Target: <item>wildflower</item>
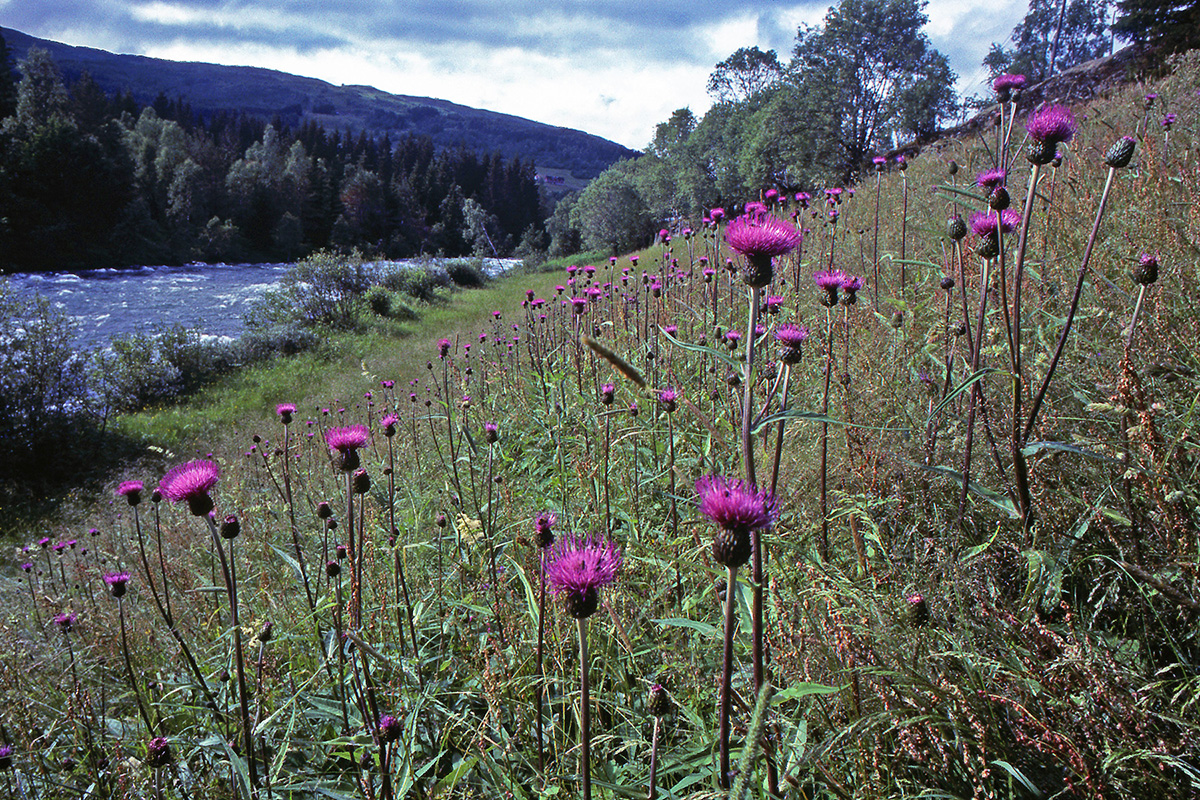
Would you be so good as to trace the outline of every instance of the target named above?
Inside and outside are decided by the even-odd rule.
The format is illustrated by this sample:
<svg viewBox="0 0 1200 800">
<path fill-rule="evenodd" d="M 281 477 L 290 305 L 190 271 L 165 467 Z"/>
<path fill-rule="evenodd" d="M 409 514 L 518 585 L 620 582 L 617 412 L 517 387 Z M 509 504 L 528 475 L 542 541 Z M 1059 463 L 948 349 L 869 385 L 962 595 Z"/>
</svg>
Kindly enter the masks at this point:
<svg viewBox="0 0 1200 800">
<path fill-rule="evenodd" d="M 586 308 L 587 299 L 582 297 L 572 297 L 570 301 L 573 311 L 577 315 L 583 314 Z"/>
<path fill-rule="evenodd" d="M 71 612 L 60 613 L 55 616 L 53 620 L 60 628 L 64 632 L 71 631 L 77 620 L 78 614 Z"/>
<path fill-rule="evenodd" d="M 771 259 L 792 252 L 801 243 L 802 233 L 789 223 L 770 216 L 755 217 L 747 214 L 733 220 L 726 229 L 725 238 L 730 248 L 746 257 L 749 266 L 743 278 L 750 287 L 762 287 L 770 283 L 773 275 Z"/>
<path fill-rule="evenodd" d="M 607 383 L 601 386 L 601 402 L 605 405 L 610 405 L 614 402 L 615 396 L 615 386 L 611 383 Z"/>
<path fill-rule="evenodd" d="M 393 414 L 389 414 L 382 419 L 380 423 L 386 437 L 390 438 L 395 435 L 397 427 L 399 421 L 397 416 Z"/>
<path fill-rule="evenodd" d="M 718 223 L 724 220 L 726 213 L 724 209 L 725 208 L 718 207 L 711 209 L 709 214 L 710 218 L 714 223 Z"/>
<path fill-rule="evenodd" d="M 781 358 L 785 363 L 792 364 L 799 362 L 802 354 L 802 346 L 809 336 L 809 329 L 803 325 L 789 324 L 780 325 L 775 332 L 775 338 L 783 347 Z"/>
<path fill-rule="evenodd" d="M 1147 286 L 1155 283 L 1158 277 L 1159 265 L 1157 254 L 1142 253 L 1132 271 L 1132 275 L 1135 282 L 1142 286 Z"/>
<path fill-rule="evenodd" d="M 661 684 L 656 683 L 650 687 L 647 699 L 647 708 L 650 713 L 657 717 L 661 717 L 668 713 L 671 707 L 671 701 L 665 689 Z"/>
<path fill-rule="evenodd" d="M 838 292 L 841 287 L 846 276 L 844 272 L 837 270 L 822 270 L 814 273 L 813 278 L 817 287 L 826 291 L 827 295 L 821 299 L 822 304 L 831 307 L 836 305 L 838 301 Z"/>
<path fill-rule="evenodd" d="M 219 533 L 222 539 L 231 540 L 240 535 L 240 521 L 236 515 L 230 514 L 225 517 L 222 521 L 219 528 Z"/>
<path fill-rule="evenodd" d="M 954 215 L 947 220 L 947 235 L 953 240 L 958 241 L 965 237 L 967 233 L 967 227 L 962 217 L 958 215 Z"/>
<path fill-rule="evenodd" d="M 498 441 L 498 427 L 496 423 L 489 422 L 484 424 L 484 438 L 486 443 L 493 444 Z"/>
<path fill-rule="evenodd" d="M 1013 91 L 1019 91 L 1025 87 L 1027 82 L 1026 76 L 1021 74 L 1002 74 L 993 81 L 993 90 L 997 93 L 997 98 L 1000 103 L 1005 103 L 1010 101 Z"/>
<path fill-rule="evenodd" d="M 715 560 L 728 567 L 737 567 L 746 563 L 751 553 L 751 532 L 769 527 L 777 517 L 777 505 L 774 497 L 768 493 L 746 488 L 742 482 L 715 475 L 702 476 L 696 483 L 695 488 L 698 495 L 700 512 L 720 527 L 713 543 L 712 550 Z"/>
<path fill-rule="evenodd" d="M 535 530 L 537 546 L 541 549 L 548 547 L 554 543 L 554 538 L 553 527 L 557 521 L 556 513 L 548 511 L 538 515 L 535 521 Z"/>
<path fill-rule="evenodd" d="M 678 393 L 673 388 L 665 388 L 659 392 L 658 399 L 664 410 L 668 413 L 672 413 L 676 410 L 679 397 Z"/>
<path fill-rule="evenodd" d="M 368 443 L 369 433 L 365 425 L 357 424 L 344 427 L 332 428 L 325 431 L 324 438 L 330 449 L 338 452 L 340 456 L 340 467 L 342 471 L 351 472 L 358 468 L 360 462 L 357 451 Z"/>
<path fill-rule="evenodd" d="M 1160 123 L 1165 130 L 1169 131 L 1177 119 L 1176 113 L 1166 113 Z"/>
<path fill-rule="evenodd" d="M 955 287 L 955 278 L 948 276 L 944 276 L 940 281 L 940 288 L 948 293 Z"/>
<path fill-rule="evenodd" d="M 403 725 L 402 721 L 389 714 L 384 714 L 380 719 L 378 727 L 379 737 L 382 742 L 386 743 L 390 743 L 398 740 L 403 732 Z"/>
<path fill-rule="evenodd" d="M 170 763 L 172 757 L 169 744 L 167 739 L 161 736 L 152 738 L 147 745 L 147 754 L 146 761 L 147 765 L 153 768 L 159 768 L 165 766 Z"/>
<path fill-rule="evenodd" d="M 297 407 L 291 403 L 279 403 L 276 408 L 276 414 L 280 417 L 282 424 L 287 425 L 291 423 Z"/>
<path fill-rule="evenodd" d="M 877 171 L 882 171 L 886 163 L 886 158 L 883 156 L 876 156 L 872 159 L 872 163 Z"/>
<path fill-rule="evenodd" d="M 767 314 L 773 315 L 778 313 L 784 302 L 783 296 L 771 295 L 765 299 L 765 310 Z"/>
<path fill-rule="evenodd" d="M 120 483 L 116 491 L 116 495 L 125 497 L 130 506 L 137 506 L 141 500 L 141 494 L 144 489 L 143 481 L 131 480 Z"/>
<path fill-rule="evenodd" d="M 841 300 L 844 305 L 854 305 L 857 301 L 857 291 L 861 290 L 864 284 L 863 279 L 857 276 L 844 275 L 840 286 L 845 293 Z"/>
<path fill-rule="evenodd" d="M 1120 139 L 1109 148 L 1105 155 L 1105 164 L 1111 168 L 1116 169 L 1127 167 L 1131 160 L 1135 150 L 1136 145 L 1136 141 L 1133 137 L 1127 136 Z"/>
<path fill-rule="evenodd" d="M 976 212 L 971 215 L 970 226 L 976 236 L 994 238 L 997 234 L 997 217 L 995 213 Z M 1020 215 L 1016 210 L 1009 209 L 1000 212 L 999 228 L 1001 233 L 1007 233 L 1016 229 L 1021 219 Z"/>
<path fill-rule="evenodd" d="M 438 344 L 439 348 L 439 358 L 445 359 L 448 355 L 452 344 L 450 340 L 445 338 L 440 339 Z"/>
<path fill-rule="evenodd" d="M 103 577 L 104 583 L 108 586 L 113 597 L 120 598 L 126 593 L 127 585 L 130 579 L 130 574 L 125 571 L 106 574 Z"/>
<path fill-rule="evenodd" d="M 976 182 L 978 186 L 990 189 L 994 189 L 1005 184 L 1007 176 L 1006 170 L 1002 169 L 990 169 L 978 174 Z"/>
<path fill-rule="evenodd" d="M 195 460 L 175 467 L 168 471 L 159 482 L 158 490 L 171 502 L 187 501 L 190 512 L 195 516 L 205 516 L 215 507 L 209 493 L 219 478 L 219 469 L 215 462 L 207 460 Z"/>
<path fill-rule="evenodd" d="M 0 746 L 0 771 L 6 771 L 12 768 L 13 764 L 12 759 L 13 750 L 10 746 L 4 745 L 6 746 Z"/>
<path fill-rule="evenodd" d="M 1035 164 L 1049 164 L 1054 158 L 1058 144 L 1070 141 L 1078 127 L 1073 114 L 1067 107 L 1060 105 L 1049 105 L 1031 114 L 1026 123 L 1026 129 L 1031 141 L 1026 154 L 1028 160 Z"/>
<path fill-rule="evenodd" d="M 602 536 L 598 537 L 590 535 L 584 538 L 572 535 L 562 539 L 546 555 L 545 574 L 553 592 L 563 595 L 568 614 L 575 619 L 586 619 L 598 608 L 598 589 L 615 581 L 622 562 L 622 555 L 615 545 Z"/>
<path fill-rule="evenodd" d="M 930 615 L 927 602 L 921 593 L 914 593 L 906 598 L 909 621 L 913 626 L 918 627 L 925 625 L 929 620 Z"/>
<path fill-rule="evenodd" d="M 355 494 L 364 495 L 370 490 L 371 482 L 369 475 L 366 469 L 360 467 L 353 472 L 352 479 L 352 489 Z"/>
<path fill-rule="evenodd" d="M 333 559 L 327 562 L 325 569 L 326 575 L 331 578 L 337 578 L 340 574 L 341 568 L 339 563 Z"/>
</svg>

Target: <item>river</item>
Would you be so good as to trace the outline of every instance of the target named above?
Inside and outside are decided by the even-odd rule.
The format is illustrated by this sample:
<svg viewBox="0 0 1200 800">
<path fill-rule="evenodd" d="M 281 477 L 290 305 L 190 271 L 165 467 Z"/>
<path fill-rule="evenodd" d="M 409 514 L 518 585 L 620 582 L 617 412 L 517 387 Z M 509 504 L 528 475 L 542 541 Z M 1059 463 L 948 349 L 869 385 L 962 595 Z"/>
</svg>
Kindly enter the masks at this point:
<svg viewBox="0 0 1200 800">
<path fill-rule="evenodd" d="M 39 294 L 61 310 L 76 324 L 76 345 L 83 349 L 107 346 L 113 337 L 175 324 L 198 328 L 203 335 L 235 339 L 244 329 L 243 315 L 269 290 L 275 288 L 292 263 L 259 264 L 197 264 L 182 266 L 149 266 L 121 269 L 104 269 L 69 272 L 16 273 L 7 276 L 8 283 L 18 294 L 29 297 Z M 512 266 L 513 260 L 488 261 L 484 267 L 489 274 L 499 274 Z M 395 262 L 415 265 L 420 262 Z"/>
</svg>

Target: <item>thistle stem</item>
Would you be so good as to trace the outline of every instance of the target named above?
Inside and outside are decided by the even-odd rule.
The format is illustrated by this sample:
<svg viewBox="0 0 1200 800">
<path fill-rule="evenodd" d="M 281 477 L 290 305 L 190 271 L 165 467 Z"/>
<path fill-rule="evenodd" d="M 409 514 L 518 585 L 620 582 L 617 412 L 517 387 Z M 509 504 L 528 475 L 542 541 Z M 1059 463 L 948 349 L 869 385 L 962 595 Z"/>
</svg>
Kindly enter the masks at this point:
<svg viewBox="0 0 1200 800">
<path fill-rule="evenodd" d="M 590 690 L 587 639 L 586 633 L 587 625 L 585 618 L 576 619 L 579 639 L 581 686 L 581 707 L 580 714 L 581 736 L 581 760 L 580 764 L 582 791 L 583 800 L 591 800 L 590 751 Z"/>
<path fill-rule="evenodd" d="M 731 772 L 729 743 L 731 727 L 730 717 L 731 705 L 731 688 L 733 664 L 733 634 L 735 621 L 734 610 L 737 567 L 727 566 L 724 630 L 724 642 L 722 676 L 720 691 L 719 720 L 719 768 L 718 783 L 721 788 L 727 790 L 730 785 Z"/>
</svg>

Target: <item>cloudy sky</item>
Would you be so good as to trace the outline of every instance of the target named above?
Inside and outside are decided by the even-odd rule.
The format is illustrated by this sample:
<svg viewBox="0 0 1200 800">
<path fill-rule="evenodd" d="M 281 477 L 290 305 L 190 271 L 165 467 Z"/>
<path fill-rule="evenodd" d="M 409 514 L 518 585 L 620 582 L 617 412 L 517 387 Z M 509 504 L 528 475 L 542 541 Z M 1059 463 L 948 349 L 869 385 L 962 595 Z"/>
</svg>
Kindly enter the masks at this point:
<svg viewBox="0 0 1200 800">
<path fill-rule="evenodd" d="M 775 49 L 786 61 L 800 23 L 819 24 L 831 0 L 803 3 L 762 0 L 754 3 L 693 0 L 495 0 L 488 2 L 461 0 L 21 0 L 0 0 L 0 24 L 38 37 L 116 52 L 179 60 L 266 67 L 341 84 L 367 84 L 395 93 L 434 97 L 594 133 L 640 150 L 651 140 L 655 123 L 665 120 L 674 109 L 687 106 L 699 116 L 710 106 L 704 86 L 714 65 L 743 45 Z M 978 93 L 983 77 L 979 66 L 992 41 L 1005 41 L 1027 9 L 1027 0 L 929 0 L 927 33 L 958 74 L 960 92 Z"/>
</svg>

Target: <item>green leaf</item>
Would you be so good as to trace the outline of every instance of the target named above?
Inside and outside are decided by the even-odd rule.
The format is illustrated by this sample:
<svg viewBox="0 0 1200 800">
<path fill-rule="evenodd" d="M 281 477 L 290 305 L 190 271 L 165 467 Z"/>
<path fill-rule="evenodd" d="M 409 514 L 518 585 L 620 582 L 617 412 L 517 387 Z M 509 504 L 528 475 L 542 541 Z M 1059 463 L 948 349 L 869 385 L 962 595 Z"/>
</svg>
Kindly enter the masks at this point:
<svg viewBox="0 0 1200 800">
<path fill-rule="evenodd" d="M 717 349 L 695 344 L 686 343 L 676 338 L 660 327 L 661 334 L 669 341 L 682 349 L 711 355 L 721 360 L 731 368 L 737 370 L 743 369 L 742 365 L 737 362 L 726 353 Z"/>
<path fill-rule="evenodd" d="M 846 688 L 846 686 L 832 686 L 810 682 L 803 682 L 793 684 L 787 688 L 776 693 L 774 697 L 775 703 L 817 695 L 826 695 L 836 693 Z"/>
<path fill-rule="evenodd" d="M 1011 519 L 1020 519 L 1020 515 L 1013 502 L 1008 496 L 990 489 L 985 488 L 973 482 L 968 482 L 967 487 L 969 492 L 991 504 L 1008 515 Z M 905 461 L 910 465 L 939 476 L 947 478 L 961 486 L 963 482 L 962 474 L 948 467 L 919 464 L 915 462 Z"/>
<path fill-rule="evenodd" d="M 705 637 L 716 639 L 719 635 L 719 629 L 712 625 L 684 618 L 660 618 L 651 620 L 651 621 L 663 626 L 689 628 L 698 632 Z"/>
<path fill-rule="evenodd" d="M 1115 458 L 1091 451 L 1078 446 L 1065 443 L 1049 441 L 1038 441 L 1027 444 L 1022 450 L 1023 455 L 1030 457 L 1047 450 L 1052 451 L 1058 451 L 1071 453 L 1119 466 L 1124 467 L 1121 461 Z"/>
<path fill-rule="evenodd" d="M 928 416 L 925 424 L 927 428 L 936 416 L 952 401 L 964 391 L 980 380 L 988 374 L 998 370 L 989 367 L 978 370 L 957 386 L 934 408 Z"/>
<path fill-rule="evenodd" d="M 797 409 L 788 409 L 765 417 L 754 426 L 752 433 L 757 434 L 764 428 L 775 422 L 795 419 L 812 422 L 822 422 L 834 425 L 878 431 L 902 432 L 911 429 L 906 427 L 898 427 L 876 426 L 847 422 L 815 412 L 810 412 Z"/>
</svg>

